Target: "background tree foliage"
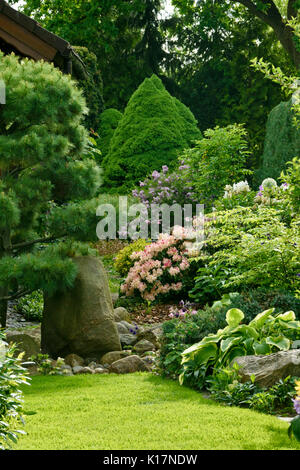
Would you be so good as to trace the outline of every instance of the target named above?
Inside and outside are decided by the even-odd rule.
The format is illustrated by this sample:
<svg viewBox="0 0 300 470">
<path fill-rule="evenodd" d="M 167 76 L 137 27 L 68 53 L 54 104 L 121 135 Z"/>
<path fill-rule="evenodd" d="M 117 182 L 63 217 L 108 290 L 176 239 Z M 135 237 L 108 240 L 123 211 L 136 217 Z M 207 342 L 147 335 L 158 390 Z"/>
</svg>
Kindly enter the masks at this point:
<svg viewBox="0 0 300 470">
<path fill-rule="evenodd" d="M 298 64 L 297 41 L 286 21 L 298 12 L 299 0 L 177 0 L 172 0 L 175 10 L 163 15 L 166 0 L 79 0 L 75 2 L 68 0 L 24 0 L 23 11 L 38 20 L 43 26 L 68 40 L 74 45 L 86 48 L 95 55 L 103 78 L 103 94 L 106 107 L 124 111 L 131 96 L 145 78 L 155 74 L 161 78 L 167 90 L 190 108 L 197 120 L 201 132 L 216 125 L 226 126 L 237 122 L 246 125 L 251 153 L 247 163 L 249 168 L 258 167 L 263 150 L 266 123 L 268 114 L 283 98 L 280 88 L 249 67 L 250 59 L 262 57 L 282 69 L 288 75 L 295 74 L 295 68 Z M 101 92 L 97 91 L 86 94 L 91 113 L 91 119 L 87 119 L 88 126 L 98 130 L 99 119 L 96 115 Z M 10 0 L 13 5 L 18 0 Z"/>
</svg>

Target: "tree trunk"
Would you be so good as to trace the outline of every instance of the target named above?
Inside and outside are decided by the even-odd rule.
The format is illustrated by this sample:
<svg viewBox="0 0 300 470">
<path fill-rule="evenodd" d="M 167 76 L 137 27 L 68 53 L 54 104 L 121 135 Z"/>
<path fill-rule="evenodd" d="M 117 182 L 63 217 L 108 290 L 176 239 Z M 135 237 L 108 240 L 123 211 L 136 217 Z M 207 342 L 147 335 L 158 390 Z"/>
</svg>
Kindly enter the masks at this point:
<svg viewBox="0 0 300 470">
<path fill-rule="evenodd" d="M 297 49 L 295 40 L 294 39 L 294 30 L 288 25 L 286 21 L 281 15 L 276 5 L 273 0 L 261 0 L 261 3 L 265 5 L 266 9 L 259 8 L 257 3 L 253 0 L 236 0 L 241 4 L 245 6 L 251 13 L 270 26 L 274 31 L 279 41 L 290 57 L 295 66 L 298 68 L 300 67 L 300 53 Z M 296 16 L 298 10 L 294 7 L 295 3 L 295 0 L 289 0 L 287 7 L 287 18 L 290 19 Z"/>
<path fill-rule="evenodd" d="M 5 328 L 6 326 L 7 316 L 7 312 L 8 302 L 6 301 L 0 301 L 0 324 L 1 328 Z M 3 297 L 7 296 L 8 292 L 6 288 L 0 288 L 0 298 Z"/>
</svg>

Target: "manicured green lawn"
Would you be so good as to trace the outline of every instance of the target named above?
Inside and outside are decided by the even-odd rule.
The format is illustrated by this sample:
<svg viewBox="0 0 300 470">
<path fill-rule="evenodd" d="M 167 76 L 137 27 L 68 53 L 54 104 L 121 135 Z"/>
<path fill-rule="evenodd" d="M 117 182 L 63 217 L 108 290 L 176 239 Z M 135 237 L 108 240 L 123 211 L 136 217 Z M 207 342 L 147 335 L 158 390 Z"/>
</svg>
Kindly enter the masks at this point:
<svg viewBox="0 0 300 470">
<path fill-rule="evenodd" d="M 35 415 L 27 416 L 26 421 L 27 436 L 21 438 L 16 449 L 51 450 L 84 449 L 91 450 L 174 450 L 235 449 L 254 449 L 261 450 L 284 449 L 300 449 L 300 445 L 295 440 L 290 441 L 287 435 L 288 424 L 276 418 L 245 409 L 225 407 L 203 398 L 201 394 L 170 381 L 145 373 L 118 376 L 114 375 L 90 375 L 66 377 L 58 376 L 34 377 L 31 386 L 25 388 L 26 411 L 36 411 Z"/>
</svg>

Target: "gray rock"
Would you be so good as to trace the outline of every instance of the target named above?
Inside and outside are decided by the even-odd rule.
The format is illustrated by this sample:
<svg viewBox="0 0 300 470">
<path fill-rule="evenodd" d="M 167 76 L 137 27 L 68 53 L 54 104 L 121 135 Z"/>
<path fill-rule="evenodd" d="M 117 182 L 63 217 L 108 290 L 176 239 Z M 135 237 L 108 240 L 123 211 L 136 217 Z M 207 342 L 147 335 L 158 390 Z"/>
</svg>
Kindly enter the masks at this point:
<svg viewBox="0 0 300 470">
<path fill-rule="evenodd" d="M 155 350 L 155 346 L 152 343 L 145 339 L 142 339 L 135 344 L 133 350 L 137 352 L 138 354 L 142 354 L 148 351 L 152 351 Z"/>
<path fill-rule="evenodd" d="M 121 334 L 127 334 L 129 333 L 129 329 L 121 322 L 116 322 L 117 329 L 120 335 Z"/>
<path fill-rule="evenodd" d="M 123 307 L 119 307 L 114 309 L 114 317 L 116 322 L 119 322 L 123 320 L 130 322 L 130 315 L 127 310 Z"/>
<path fill-rule="evenodd" d="M 62 365 L 60 368 L 63 374 L 63 375 L 67 375 L 68 376 L 73 375 L 73 371 L 71 366 L 64 364 L 66 365 Z"/>
<path fill-rule="evenodd" d="M 160 343 L 163 332 L 162 328 L 159 326 L 156 326 L 142 330 L 139 330 L 137 334 L 138 341 L 142 340 L 146 340 L 152 343 L 158 350 L 160 347 Z"/>
<path fill-rule="evenodd" d="M 101 368 L 99 367 L 95 369 L 94 372 L 96 374 L 108 374 L 109 372 L 109 370 L 105 368 Z"/>
<path fill-rule="evenodd" d="M 93 361 L 89 363 L 87 367 L 92 368 L 90 369 L 94 369 L 100 366 L 99 365 L 97 362 Z"/>
<path fill-rule="evenodd" d="M 139 356 L 135 355 L 131 355 L 129 356 L 121 359 L 115 362 L 109 367 L 109 371 L 112 373 L 120 374 L 133 373 L 139 371 L 149 371 L 150 369 Z"/>
<path fill-rule="evenodd" d="M 83 374 L 92 374 L 95 372 L 90 368 L 88 367 L 76 366 L 74 368 L 73 366 L 73 371 L 74 375 Z"/>
<path fill-rule="evenodd" d="M 137 336 L 130 333 L 127 334 L 120 334 L 120 340 L 122 345 L 125 346 L 129 346 L 134 345 L 137 341 Z"/>
<path fill-rule="evenodd" d="M 124 357 L 126 357 L 132 353 L 129 351 L 112 351 L 108 353 L 107 353 L 101 358 L 100 363 L 104 365 L 104 364 L 109 366 L 110 365 L 114 362 Z"/>
<path fill-rule="evenodd" d="M 268 355 L 262 356 L 244 356 L 235 358 L 232 364 L 237 363 L 240 367 L 239 372 L 242 382 L 250 381 L 252 375 L 255 375 L 255 383 L 263 387 L 270 387 L 280 380 L 285 378 L 288 376 L 300 376 L 300 349 L 293 349 L 288 351 L 282 351 Z"/>
<path fill-rule="evenodd" d="M 78 273 L 73 288 L 63 293 L 59 292 L 51 297 L 45 297 L 45 302 L 42 325 L 42 351 L 54 358 L 60 356 L 64 357 L 68 354 L 75 353 L 84 358 L 93 356 L 99 357 L 105 353 L 114 350 L 121 350 L 119 335 L 114 320 L 113 306 L 106 273 L 101 261 L 97 258 L 88 256 L 72 258 L 78 269 Z"/>
<path fill-rule="evenodd" d="M 68 354 L 64 359 L 65 364 L 71 366 L 71 367 L 80 366 L 84 366 L 85 361 L 84 360 L 84 359 L 76 354 Z"/>
<path fill-rule="evenodd" d="M 17 346 L 16 351 L 16 355 L 23 352 L 24 354 L 23 359 L 24 361 L 28 360 L 32 356 L 34 356 L 40 353 L 40 345 L 38 340 L 34 337 L 26 332 L 11 331 L 6 333 L 6 339 L 7 343 L 15 343 Z"/>
<path fill-rule="evenodd" d="M 135 324 L 132 324 L 126 321 L 123 320 L 118 323 L 120 324 L 126 328 L 129 333 L 131 333 L 133 331 L 137 333 L 139 331 L 139 327 Z"/>
</svg>

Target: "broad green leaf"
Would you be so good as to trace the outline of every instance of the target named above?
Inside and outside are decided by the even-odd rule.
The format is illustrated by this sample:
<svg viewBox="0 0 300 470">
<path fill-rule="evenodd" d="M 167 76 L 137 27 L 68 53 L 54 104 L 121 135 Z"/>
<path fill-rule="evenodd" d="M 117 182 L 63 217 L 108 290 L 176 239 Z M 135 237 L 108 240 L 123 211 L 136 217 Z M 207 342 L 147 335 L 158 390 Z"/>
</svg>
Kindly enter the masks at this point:
<svg viewBox="0 0 300 470">
<path fill-rule="evenodd" d="M 240 337 L 228 337 L 230 338 L 223 339 L 221 342 L 220 346 L 220 350 L 224 353 L 228 350 L 234 345 L 239 343 L 242 342 L 242 338 Z"/>
<path fill-rule="evenodd" d="M 189 355 L 197 350 L 202 346 L 201 342 L 197 342 L 199 343 L 196 343 L 182 352 L 182 356 L 184 356 Z"/>
<path fill-rule="evenodd" d="M 300 330 L 300 322 L 298 321 L 285 321 L 279 320 L 279 323 L 283 328 Z"/>
<path fill-rule="evenodd" d="M 227 323 L 230 327 L 234 327 L 238 326 L 243 319 L 244 317 L 244 313 L 240 310 L 236 308 L 234 308 L 229 310 L 228 310 L 226 314 L 226 319 Z"/>
<path fill-rule="evenodd" d="M 244 345 L 237 345 L 239 346 L 232 347 L 220 360 L 220 365 L 231 364 L 234 358 L 242 356 L 245 356 L 247 353 L 246 349 L 242 346 Z"/>
<path fill-rule="evenodd" d="M 230 334 L 235 336 L 237 335 L 242 336 L 245 338 L 251 337 L 255 339 L 257 339 L 259 336 L 258 332 L 252 327 L 248 325 L 240 325 L 234 329 L 231 330 Z"/>
<path fill-rule="evenodd" d="M 252 337 L 248 338 L 243 342 L 243 343 L 247 351 L 248 356 L 249 355 L 253 353 L 253 348 L 254 338 Z"/>
<path fill-rule="evenodd" d="M 256 356 L 257 355 L 266 355 L 271 353 L 271 349 L 269 345 L 264 342 L 260 343 L 256 342 L 254 342 L 253 347 Z"/>
<path fill-rule="evenodd" d="M 291 421 L 290 426 L 288 430 L 289 437 L 293 436 L 291 435 L 293 434 L 296 439 L 296 440 L 300 442 L 300 416 L 298 416 Z"/>
<path fill-rule="evenodd" d="M 295 313 L 293 311 L 290 311 L 286 312 L 277 316 L 276 318 L 280 319 L 284 321 L 295 321 L 296 319 Z"/>
<path fill-rule="evenodd" d="M 262 326 L 266 321 L 269 316 L 274 312 L 275 308 L 271 308 L 258 314 L 249 324 L 249 326 L 253 326 L 255 328 L 261 328 Z"/>
<path fill-rule="evenodd" d="M 285 350 L 285 351 L 290 349 L 290 343 L 289 339 L 283 336 L 280 336 L 276 337 L 270 337 L 266 338 L 266 343 L 274 346 L 281 350 Z"/>
<path fill-rule="evenodd" d="M 197 362 L 200 364 L 206 364 L 210 359 L 218 357 L 217 356 L 218 352 L 218 348 L 216 344 L 215 343 L 211 343 L 205 345 L 200 349 L 195 354 Z"/>
<path fill-rule="evenodd" d="M 221 309 L 223 306 L 222 302 L 220 301 L 215 301 L 212 306 L 213 307 L 211 307 L 213 311 L 217 311 Z"/>
</svg>

